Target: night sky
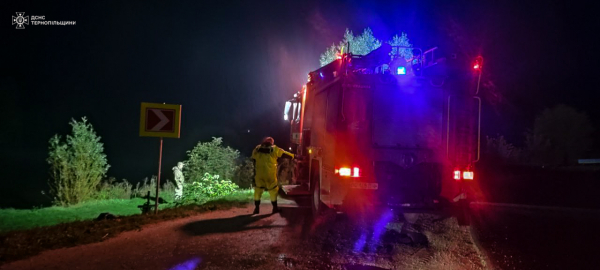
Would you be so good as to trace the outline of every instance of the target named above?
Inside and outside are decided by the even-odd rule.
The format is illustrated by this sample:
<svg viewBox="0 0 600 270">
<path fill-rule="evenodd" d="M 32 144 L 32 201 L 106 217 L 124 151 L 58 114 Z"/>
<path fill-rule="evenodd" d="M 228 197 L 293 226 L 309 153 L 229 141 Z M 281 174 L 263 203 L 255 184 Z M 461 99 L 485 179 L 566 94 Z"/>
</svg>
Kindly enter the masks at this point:
<svg viewBox="0 0 600 270">
<path fill-rule="evenodd" d="M 495 89 L 484 93 L 486 104 L 484 128 L 486 134 L 503 134 L 517 145 L 523 144 L 523 132 L 532 125 L 535 114 L 546 108 L 562 102 L 588 113 L 598 129 L 600 121 L 598 78 L 600 56 L 598 52 L 600 23 L 591 7 L 564 1 L 520 1 L 496 3 L 485 1 L 336 1 L 73 1 L 1 1 L 0 13 L 4 23 L 0 25 L 0 89 L 3 103 L 2 107 L 0 206 L 29 206 L 44 202 L 40 190 L 47 190 L 48 167 L 45 161 L 49 138 L 57 133 L 64 134 L 70 131 L 69 119 L 87 116 L 104 142 L 110 168 L 107 175 L 136 182 L 157 173 L 159 139 L 138 137 L 140 102 L 183 104 L 181 139 L 165 139 L 163 166 L 167 178 L 172 178 L 170 169 L 198 142 L 221 136 L 227 144 L 247 155 L 263 136 L 271 135 L 281 146 L 287 146 L 287 127 L 281 117 L 285 101 L 305 83 L 308 72 L 319 67 L 319 54 L 334 42 L 341 40 L 345 27 L 357 33 L 370 26 L 377 38 L 388 41 L 395 33 L 406 32 L 415 47 L 452 47 L 474 56 L 480 54 L 485 57 L 485 80 L 493 82 Z M 27 15 L 44 15 L 47 20 L 77 21 L 75 26 L 43 26 L 27 25 L 19 31 L 8 21 L 16 12 L 23 12 Z"/>
</svg>

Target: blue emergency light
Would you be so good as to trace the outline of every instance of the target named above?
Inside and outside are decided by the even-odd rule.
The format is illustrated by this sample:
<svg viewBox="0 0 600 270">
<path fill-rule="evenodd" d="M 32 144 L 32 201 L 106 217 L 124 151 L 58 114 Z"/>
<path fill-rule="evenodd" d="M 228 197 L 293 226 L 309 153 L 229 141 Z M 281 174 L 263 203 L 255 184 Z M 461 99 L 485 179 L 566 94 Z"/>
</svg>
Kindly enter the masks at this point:
<svg viewBox="0 0 600 270">
<path fill-rule="evenodd" d="M 400 75 L 406 75 L 406 68 L 401 66 L 402 67 L 398 67 L 397 70 L 397 74 Z"/>
</svg>

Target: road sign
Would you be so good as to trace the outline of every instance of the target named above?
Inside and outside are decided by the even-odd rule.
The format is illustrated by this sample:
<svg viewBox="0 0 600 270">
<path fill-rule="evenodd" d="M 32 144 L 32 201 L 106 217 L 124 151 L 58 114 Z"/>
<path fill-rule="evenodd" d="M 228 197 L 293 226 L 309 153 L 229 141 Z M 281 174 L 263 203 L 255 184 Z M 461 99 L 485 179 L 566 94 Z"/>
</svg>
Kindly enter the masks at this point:
<svg viewBox="0 0 600 270">
<path fill-rule="evenodd" d="M 156 188 L 155 209 L 155 214 L 158 213 L 161 171 L 162 163 L 162 159 L 163 137 L 178 138 L 180 137 L 181 116 L 181 105 L 146 103 L 141 103 L 140 120 L 140 136 L 155 137 L 160 137 L 159 160 L 159 164 Z"/>
<path fill-rule="evenodd" d="M 153 137 L 159 137 L 180 138 L 181 109 L 181 105 L 148 103 L 141 103 L 140 126 L 140 136 Z"/>
</svg>

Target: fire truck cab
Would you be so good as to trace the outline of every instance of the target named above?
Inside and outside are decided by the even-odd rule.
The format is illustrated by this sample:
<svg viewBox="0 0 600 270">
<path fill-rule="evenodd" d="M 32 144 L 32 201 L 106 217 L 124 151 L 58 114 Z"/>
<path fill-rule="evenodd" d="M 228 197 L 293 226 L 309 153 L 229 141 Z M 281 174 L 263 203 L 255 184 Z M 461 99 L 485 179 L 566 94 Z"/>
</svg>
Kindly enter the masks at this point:
<svg viewBox="0 0 600 270">
<path fill-rule="evenodd" d="M 470 59 L 453 54 L 444 58 L 436 48 L 425 51 L 419 49 L 384 45 L 365 56 L 343 54 L 329 64 L 309 73 L 308 83 L 285 104 L 284 120 L 290 121 L 290 148 L 297 157 L 294 161 L 291 184 L 305 187 L 312 200 L 313 209 L 318 212 L 325 206 L 351 211 L 348 207 L 376 207 L 381 206 L 399 208 L 404 212 L 438 211 L 446 207 L 455 209 L 461 224 L 468 224 L 468 207 L 475 181 L 474 164 L 479 158 L 479 130 L 481 101 L 478 97 L 482 58 Z M 397 53 L 401 49 L 412 51 L 412 57 L 408 58 Z"/>
</svg>

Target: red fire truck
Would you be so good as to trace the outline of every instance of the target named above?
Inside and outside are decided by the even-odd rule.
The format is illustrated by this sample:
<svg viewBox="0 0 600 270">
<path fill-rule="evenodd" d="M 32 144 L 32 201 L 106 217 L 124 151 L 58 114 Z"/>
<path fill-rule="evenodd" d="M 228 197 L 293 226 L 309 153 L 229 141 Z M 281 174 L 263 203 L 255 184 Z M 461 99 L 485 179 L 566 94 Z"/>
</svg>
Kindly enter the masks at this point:
<svg viewBox="0 0 600 270">
<path fill-rule="evenodd" d="M 404 212 L 438 211 L 445 208 L 454 209 L 461 224 L 468 223 L 468 207 L 476 177 L 473 164 L 479 160 L 481 99 L 478 97 L 483 58 L 470 59 L 454 53 L 442 58 L 441 50 L 434 48 L 424 51 L 419 49 L 383 45 L 365 56 L 343 54 L 326 66 L 309 73 L 308 83 L 286 103 L 284 118 L 291 123 L 290 148 L 297 156 L 293 165 L 291 185 L 283 187 L 290 194 L 303 187 L 312 198 L 313 209 L 318 212 L 325 206 L 344 209 L 347 205 L 380 206 L 399 208 Z M 411 50 L 412 58 L 394 52 Z M 279 178 L 287 178 L 282 173 Z"/>
</svg>

